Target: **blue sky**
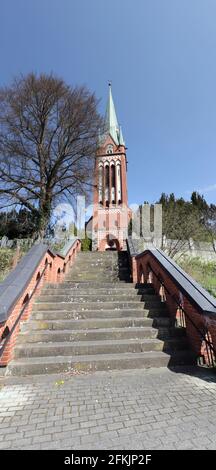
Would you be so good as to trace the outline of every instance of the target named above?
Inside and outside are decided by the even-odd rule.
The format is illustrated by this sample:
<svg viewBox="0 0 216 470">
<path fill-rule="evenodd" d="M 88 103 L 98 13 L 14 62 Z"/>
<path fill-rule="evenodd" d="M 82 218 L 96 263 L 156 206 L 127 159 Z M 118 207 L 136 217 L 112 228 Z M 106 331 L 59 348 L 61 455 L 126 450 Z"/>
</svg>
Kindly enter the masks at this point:
<svg viewBox="0 0 216 470">
<path fill-rule="evenodd" d="M 118 118 L 121 124 L 128 149 L 128 181 L 129 199 L 131 203 L 154 202 L 162 192 L 173 192 L 178 196 L 189 197 L 188 191 L 200 190 L 210 203 L 216 201 L 216 0 L 17 0 L 0 0 L 1 27 L 0 32 L 0 85 L 8 84 L 17 74 L 30 72 L 53 72 L 71 84 L 85 84 L 101 98 L 100 111 L 104 113 L 108 90 L 108 80 L 112 80 L 112 87 Z"/>
</svg>

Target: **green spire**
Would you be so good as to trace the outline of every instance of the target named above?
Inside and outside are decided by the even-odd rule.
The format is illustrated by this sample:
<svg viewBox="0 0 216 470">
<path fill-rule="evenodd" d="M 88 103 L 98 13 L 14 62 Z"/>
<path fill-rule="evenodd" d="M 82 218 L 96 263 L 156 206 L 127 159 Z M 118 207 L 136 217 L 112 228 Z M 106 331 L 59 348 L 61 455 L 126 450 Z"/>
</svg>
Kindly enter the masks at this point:
<svg viewBox="0 0 216 470">
<path fill-rule="evenodd" d="M 119 130 L 119 145 L 125 145 L 124 138 L 123 139 L 122 129 L 120 125 Z"/>
<path fill-rule="evenodd" d="M 109 93 L 106 111 L 105 120 L 105 133 L 109 133 L 117 145 L 124 145 L 124 142 L 122 132 L 118 124 L 115 108 L 112 95 L 111 87 L 111 83 L 109 83 Z"/>
</svg>

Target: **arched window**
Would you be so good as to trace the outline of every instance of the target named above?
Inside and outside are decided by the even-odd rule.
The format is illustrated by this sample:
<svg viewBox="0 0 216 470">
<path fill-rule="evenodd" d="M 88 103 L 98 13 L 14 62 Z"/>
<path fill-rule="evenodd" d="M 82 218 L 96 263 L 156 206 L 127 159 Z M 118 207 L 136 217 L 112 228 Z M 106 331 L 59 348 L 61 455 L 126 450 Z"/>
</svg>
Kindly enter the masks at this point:
<svg viewBox="0 0 216 470">
<path fill-rule="evenodd" d="M 115 172 L 115 167 L 113 163 L 111 166 L 111 190 L 112 204 L 115 204 L 115 189 L 116 185 Z"/>
<path fill-rule="evenodd" d="M 105 167 L 105 197 L 106 207 L 110 206 L 109 205 L 109 190 L 110 192 L 109 186 L 110 188 L 109 181 L 109 167 L 107 164 Z"/>
<path fill-rule="evenodd" d="M 109 144 L 107 147 L 107 149 L 106 153 L 108 154 L 112 154 L 113 152 L 113 145 Z"/>
<path fill-rule="evenodd" d="M 120 162 L 117 162 L 117 167 L 116 165 L 117 171 L 116 187 L 117 191 L 117 200 L 119 205 L 120 205 L 122 200 L 122 196 L 121 179 L 121 167 Z"/>
<path fill-rule="evenodd" d="M 98 186 L 99 194 L 99 203 L 102 204 L 103 202 L 103 167 L 101 164 L 99 167 L 99 179 L 98 184 L 99 182 Z"/>
<path fill-rule="evenodd" d="M 109 168 L 108 164 L 105 168 L 105 183 L 106 187 L 109 187 Z"/>
</svg>

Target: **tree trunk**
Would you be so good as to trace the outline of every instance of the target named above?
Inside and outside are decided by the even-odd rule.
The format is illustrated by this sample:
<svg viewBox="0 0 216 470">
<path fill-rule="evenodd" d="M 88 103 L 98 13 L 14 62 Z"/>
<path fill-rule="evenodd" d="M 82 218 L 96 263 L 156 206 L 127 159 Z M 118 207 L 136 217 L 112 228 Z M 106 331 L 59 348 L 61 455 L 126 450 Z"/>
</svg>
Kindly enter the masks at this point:
<svg viewBox="0 0 216 470">
<path fill-rule="evenodd" d="M 38 234 L 40 239 L 44 239 L 46 234 L 47 229 L 51 215 L 51 199 L 46 197 L 46 200 L 41 203 L 38 220 Z"/>
</svg>

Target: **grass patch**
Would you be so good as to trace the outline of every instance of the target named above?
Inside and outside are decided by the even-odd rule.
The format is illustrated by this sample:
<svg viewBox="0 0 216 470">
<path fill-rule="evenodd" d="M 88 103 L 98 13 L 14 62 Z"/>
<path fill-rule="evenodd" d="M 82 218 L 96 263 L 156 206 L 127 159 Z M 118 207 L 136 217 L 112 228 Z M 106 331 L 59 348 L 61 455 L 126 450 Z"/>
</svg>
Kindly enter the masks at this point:
<svg viewBox="0 0 216 470">
<path fill-rule="evenodd" d="M 200 258 L 184 257 L 184 258 L 177 261 L 177 262 L 184 270 L 187 273 L 192 277 L 205 288 L 208 292 L 216 297 L 216 262 L 211 261 L 207 262 L 202 261 Z"/>
</svg>

